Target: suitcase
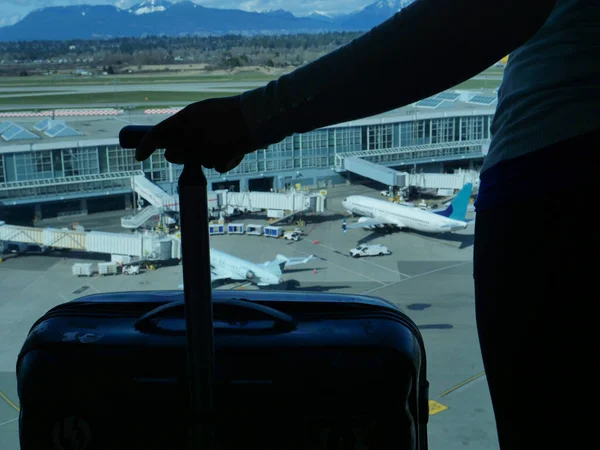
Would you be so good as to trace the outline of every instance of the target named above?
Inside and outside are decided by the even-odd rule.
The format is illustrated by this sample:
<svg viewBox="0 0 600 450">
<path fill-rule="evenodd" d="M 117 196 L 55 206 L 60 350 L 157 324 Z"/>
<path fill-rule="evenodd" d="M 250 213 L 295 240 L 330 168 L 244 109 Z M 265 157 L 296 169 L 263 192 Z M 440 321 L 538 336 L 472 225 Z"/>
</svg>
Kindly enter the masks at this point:
<svg viewBox="0 0 600 450">
<path fill-rule="evenodd" d="M 417 326 L 393 304 L 377 297 L 294 291 L 238 291 L 216 290 L 211 293 L 208 254 L 209 249 L 206 214 L 206 181 L 200 169 L 189 169 L 187 164 L 179 181 L 183 243 L 184 291 L 122 292 L 87 296 L 51 309 L 32 326 L 17 360 L 18 393 L 20 402 L 19 434 L 22 450 L 184 449 L 189 448 L 232 450 L 255 448 L 271 450 L 346 449 L 427 450 L 428 390 L 425 347 Z"/>
</svg>

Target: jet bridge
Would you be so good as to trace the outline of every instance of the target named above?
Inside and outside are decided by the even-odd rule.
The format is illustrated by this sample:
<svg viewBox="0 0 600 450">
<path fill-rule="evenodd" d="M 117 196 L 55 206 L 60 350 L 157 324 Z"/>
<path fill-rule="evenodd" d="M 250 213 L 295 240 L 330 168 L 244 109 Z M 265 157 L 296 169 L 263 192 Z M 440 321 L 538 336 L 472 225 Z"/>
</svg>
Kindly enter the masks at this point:
<svg viewBox="0 0 600 450">
<path fill-rule="evenodd" d="M 391 186 L 404 187 L 406 184 L 406 177 L 407 173 L 397 171 L 382 165 L 370 162 L 358 157 L 350 157 L 348 158 L 344 158 L 343 164 L 345 170 L 379 182 L 385 185 Z"/>
<path fill-rule="evenodd" d="M 179 204 L 178 196 L 172 196 L 168 194 L 158 186 L 148 179 L 143 175 L 138 175 L 133 177 L 132 178 L 132 189 L 140 196 L 149 202 L 154 207 L 165 210 L 178 210 Z"/>
<path fill-rule="evenodd" d="M 417 187 L 423 189 L 437 189 L 441 195 L 451 195 L 442 193 L 444 191 L 461 189 L 467 183 L 471 183 L 476 189 L 479 184 L 479 172 L 472 170 L 459 170 L 452 174 L 432 173 L 420 173 L 410 174 L 406 172 L 399 172 L 385 166 L 370 162 L 358 157 L 349 157 L 344 159 L 344 169 L 351 172 L 379 182 L 389 186 L 394 186 L 398 188 Z"/>
<path fill-rule="evenodd" d="M 179 242 L 177 238 L 164 234 L 147 232 L 143 233 L 115 233 L 92 231 L 88 232 L 76 231 L 67 229 L 41 228 L 10 225 L 0 221 L 0 242 L 23 244 L 36 244 L 42 247 L 66 249 L 131 257 L 143 260 L 167 260 L 180 257 L 179 253 Z"/>
<path fill-rule="evenodd" d="M 231 192 L 226 190 L 208 191 L 208 205 L 211 213 L 219 210 L 230 212 L 235 209 L 243 211 L 273 210 L 288 214 L 295 214 L 307 211 L 314 213 L 321 213 L 325 211 L 326 205 L 326 196 L 320 193 L 293 192 L 287 193 L 252 192 Z M 124 228 L 137 228 L 154 215 L 161 214 L 166 211 L 179 211 L 179 196 L 167 194 L 158 186 L 144 176 L 140 175 L 132 177 L 132 188 L 138 195 L 148 201 L 151 205 L 134 215 L 123 218 L 121 222 Z"/>
</svg>

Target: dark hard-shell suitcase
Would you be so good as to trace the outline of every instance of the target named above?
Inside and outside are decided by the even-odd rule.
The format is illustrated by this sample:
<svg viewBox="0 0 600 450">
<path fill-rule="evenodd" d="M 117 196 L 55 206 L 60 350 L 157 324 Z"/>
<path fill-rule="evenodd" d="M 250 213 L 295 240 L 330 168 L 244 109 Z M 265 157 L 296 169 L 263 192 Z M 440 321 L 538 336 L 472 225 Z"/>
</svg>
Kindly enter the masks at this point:
<svg viewBox="0 0 600 450">
<path fill-rule="evenodd" d="M 211 291 L 205 179 L 200 168 L 193 173 L 187 163 L 180 180 L 184 290 L 112 293 L 91 295 L 53 308 L 33 325 L 18 358 L 17 371 L 20 412 L 19 430 L 22 450 L 203 449 L 238 450 L 260 448 L 264 450 L 345 449 L 427 450 L 428 390 L 425 348 L 417 326 L 393 304 L 375 297 L 307 292 Z"/>
</svg>

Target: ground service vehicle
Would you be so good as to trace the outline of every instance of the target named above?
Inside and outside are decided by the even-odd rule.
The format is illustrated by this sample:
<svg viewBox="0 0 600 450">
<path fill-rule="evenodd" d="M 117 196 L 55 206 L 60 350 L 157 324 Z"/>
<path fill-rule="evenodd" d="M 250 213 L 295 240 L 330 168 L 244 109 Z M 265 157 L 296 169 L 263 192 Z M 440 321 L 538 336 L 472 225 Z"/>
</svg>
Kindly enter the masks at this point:
<svg viewBox="0 0 600 450">
<path fill-rule="evenodd" d="M 380 256 L 392 254 L 387 247 L 382 245 L 370 245 L 362 244 L 350 250 L 350 255 L 356 258 L 366 256 Z"/>
<path fill-rule="evenodd" d="M 300 239 L 300 235 L 298 232 L 294 231 L 286 231 L 284 234 L 284 238 L 287 240 L 292 240 L 297 241 Z"/>
</svg>

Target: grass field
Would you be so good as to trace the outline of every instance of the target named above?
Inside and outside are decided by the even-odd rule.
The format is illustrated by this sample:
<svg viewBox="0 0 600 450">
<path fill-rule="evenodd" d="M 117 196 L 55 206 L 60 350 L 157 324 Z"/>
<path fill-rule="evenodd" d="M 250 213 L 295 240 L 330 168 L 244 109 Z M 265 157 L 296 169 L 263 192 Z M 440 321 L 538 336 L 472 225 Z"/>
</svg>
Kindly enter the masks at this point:
<svg viewBox="0 0 600 450">
<path fill-rule="evenodd" d="M 95 76 L 75 76 L 63 75 L 16 77 L 0 77 L 0 87 L 39 86 L 68 86 L 91 85 L 112 85 L 172 83 L 217 82 L 267 82 L 278 77 L 274 75 L 269 75 L 254 71 L 242 71 L 234 74 L 221 75 L 206 73 L 194 75 L 184 72 L 159 72 L 152 74 L 134 74 Z M 503 75 L 503 69 L 493 67 L 484 71 L 479 75 L 490 76 L 499 76 Z"/>
<path fill-rule="evenodd" d="M 58 93 L 51 95 L 19 96 L 30 92 L 25 91 L 3 92 L 1 87 L 49 87 L 35 93 L 53 93 L 52 86 L 113 85 L 155 84 L 160 83 L 166 84 L 211 82 L 234 83 L 254 81 L 266 83 L 277 76 L 247 71 L 229 75 L 217 75 L 211 74 L 199 75 L 158 73 L 151 75 L 130 75 L 78 77 L 73 76 L 15 77 L 0 78 L 0 106 L 16 110 L 45 105 L 59 106 L 66 105 L 105 105 L 119 107 L 130 105 L 135 109 L 147 108 L 151 105 L 162 105 L 169 102 L 181 105 L 208 98 L 235 95 L 240 92 L 187 92 L 163 90 L 159 91 L 145 91 L 90 93 Z M 454 87 L 454 89 L 466 89 L 473 90 L 498 88 L 502 80 L 484 79 L 471 79 Z M 500 77 L 504 70 L 494 67 L 480 73 L 482 77 Z M 5 95 L 17 95 L 6 98 Z"/>
<path fill-rule="evenodd" d="M 0 105 L 14 105 L 19 106 L 53 104 L 54 105 L 80 105 L 96 104 L 127 105 L 128 103 L 159 102 L 182 102 L 189 103 L 206 99 L 208 98 L 229 96 L 239 94 L 236 92 L 180 92 L 158 91 L 136 91 L 134 92 L 100 93 L 63 94 L 51 95 L 31 96 L 16 98 L 4 98 L 0 97 Z"/>
</svg>

